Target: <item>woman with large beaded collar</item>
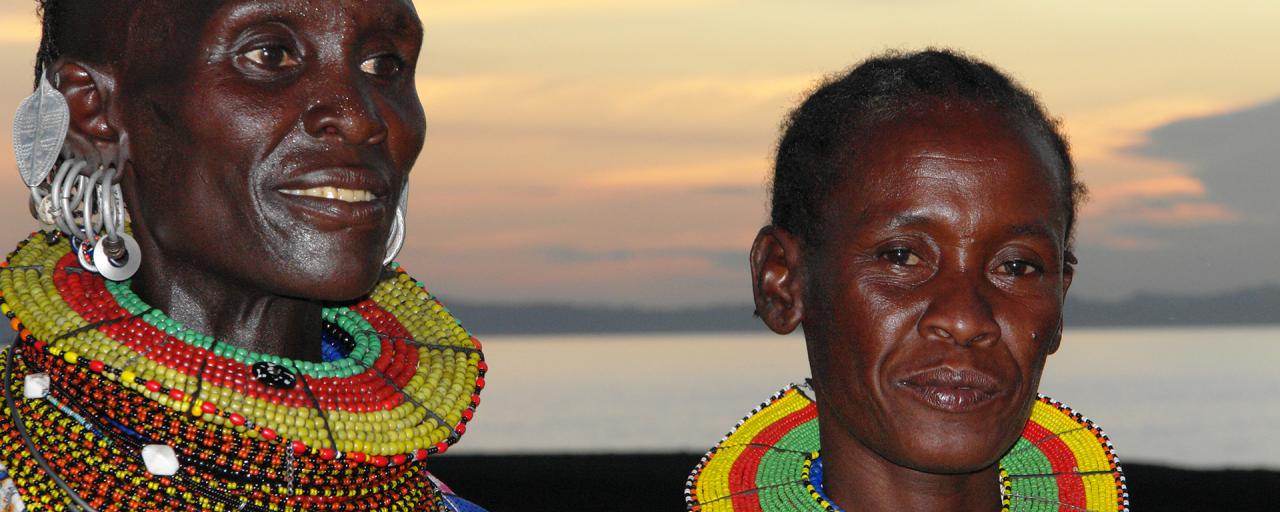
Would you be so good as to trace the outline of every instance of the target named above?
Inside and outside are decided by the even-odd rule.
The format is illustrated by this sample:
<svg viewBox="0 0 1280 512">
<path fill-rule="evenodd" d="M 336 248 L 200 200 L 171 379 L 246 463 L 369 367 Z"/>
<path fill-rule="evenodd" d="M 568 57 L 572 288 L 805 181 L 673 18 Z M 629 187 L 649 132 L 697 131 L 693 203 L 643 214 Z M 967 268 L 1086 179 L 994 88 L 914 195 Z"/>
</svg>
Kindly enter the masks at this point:
<svg viewBox="0 0 1280 512">
<path fill-rule="evenodd" d="M 1020 510 L 1127 510 L 1127 493 L 1108 440 L 1094 424 L 1058 402 L 1036 395 L 1043 364 L 1061 340 L 1063 300 L 1073 277 L 1072 225 L 1081 194 L 1065 141 L 1033 96 L 989 65 L 947 50 L 877 56 L 822 84 L 790 115 L 778 148 L 772 196 L 772 222 L 758 234 L 750 256 L 756 311 L 770 329 L 782 335 L 803 327 L 813 380 L 784 389 L 746 418 L 707 455 L 689 478 L 686 498 L 690 511 L 858 510 L 965 511 Z"/>
<path fill-rule="evenodd" d="M 486 367 L 478 343 L 421 284 L 391 262 L 403 242 L 408 175 L 424 143 L 425 119 L 413 80 L 423 29 L 410 0 L 112 0 L 41 0 L 44 33 L 37 60 L 36 92 L 20 106 L 14 127 L 19 169 L 32 192 L 32 212 L 46 226 L 18 246 L 0 270 L 1 308 L 20 338 L 3 355 L 3 412 L 0 416 L 0 510 L 475 510 L 427 473 L 423 459 L 444 451 L 461 437 L 479 402 Z"/>
</svg>

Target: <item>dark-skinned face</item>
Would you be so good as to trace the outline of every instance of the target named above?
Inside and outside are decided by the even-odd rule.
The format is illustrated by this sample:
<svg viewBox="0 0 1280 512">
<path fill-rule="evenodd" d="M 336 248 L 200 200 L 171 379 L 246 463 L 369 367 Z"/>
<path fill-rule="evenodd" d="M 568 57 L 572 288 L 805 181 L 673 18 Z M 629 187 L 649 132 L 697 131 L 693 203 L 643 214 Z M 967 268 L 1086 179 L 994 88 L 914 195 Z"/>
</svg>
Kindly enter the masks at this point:
<svg viewBox="0 0 1280 512">
<path fill-rule="evenodd" d="M 408 0 L 245 0 L 196 3 L 174 14 L 190 32 L 179 30 L 170 45 L 156 45 L 156 59 L 135 67 L 150 80 L 140 95 L 128 96 L 133 170 L 126 178 L 132 216 L 167 259 L 183 261 L 187 267 L 278 295 L 325 300 L 346 300 L 365 294 L 376 282 L 401 191 L 423 143 L 426 123 L 414 83 L 414 71 L 422 37 L 421 24 Z M 142 84 L 136 75 L 126 85 Z"/>
<path fill-rule="evenodd" d="M 1017 127 L 984 110 L 961 106 L 880 124 L 852 166 L 856 169 L 830 192 L 822 207 L 824 240 L 806 257 L 803 324 L 824 427 L 824 444 L 831 434 L 854 442 L 893 464 L 931 473 L 966 473 L 990 467 L 1017 438 L 1029 414 L 1045 361 L 1060 339 L 1062 305 L 1071 275 L 1065 268 L 1066 213 L 1046 149 L 1030 143 Z"/>
</svg>

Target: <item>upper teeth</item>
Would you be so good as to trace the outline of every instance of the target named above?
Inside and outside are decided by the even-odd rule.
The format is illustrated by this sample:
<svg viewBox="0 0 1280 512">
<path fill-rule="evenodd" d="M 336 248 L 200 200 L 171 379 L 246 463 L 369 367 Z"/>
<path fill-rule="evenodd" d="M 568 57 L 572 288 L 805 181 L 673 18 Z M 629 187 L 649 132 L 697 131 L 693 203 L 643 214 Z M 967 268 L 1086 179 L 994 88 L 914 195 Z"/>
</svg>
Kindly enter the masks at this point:
<svg viewBox="0 0 1280 512">
<path fill-rule="evenodd" d="M 374 194 L 367 190 L 357 190 L 333 187 L 316 187 L 307 189 L 285 189 L 280 192 L 291 195 L 318 197 L 329 199 L 335 199 L 348 202 L 359 202 L 370 201 L 376 198 Z"/>
</svg>

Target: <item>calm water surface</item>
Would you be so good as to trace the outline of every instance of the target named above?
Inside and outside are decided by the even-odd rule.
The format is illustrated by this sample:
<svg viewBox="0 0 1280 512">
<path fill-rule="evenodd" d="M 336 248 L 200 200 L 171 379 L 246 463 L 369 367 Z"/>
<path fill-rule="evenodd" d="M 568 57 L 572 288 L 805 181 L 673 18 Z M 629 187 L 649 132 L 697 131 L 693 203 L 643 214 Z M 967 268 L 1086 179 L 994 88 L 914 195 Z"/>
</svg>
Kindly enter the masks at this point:
<svg viewBox="0 0 1280 512">
<path fill-rule="evenodd" d="M 570 452 L 701 452 L 717 442 L 740 418 L 781 387 L 808 376 L 802 337 L 734 333 L 728 334 L 496 337 L 483 339 L 490 368 L 482 406 L 455 454 Z M 1060 350 L 1049 359 L 1040 391 L 1072 406 L 1101 425 L 1111 437 L 1122 459 L 1200 467 L 1280 467 L 1280 326 L 1224 328 L 1068 330 Z"/>
</svg>

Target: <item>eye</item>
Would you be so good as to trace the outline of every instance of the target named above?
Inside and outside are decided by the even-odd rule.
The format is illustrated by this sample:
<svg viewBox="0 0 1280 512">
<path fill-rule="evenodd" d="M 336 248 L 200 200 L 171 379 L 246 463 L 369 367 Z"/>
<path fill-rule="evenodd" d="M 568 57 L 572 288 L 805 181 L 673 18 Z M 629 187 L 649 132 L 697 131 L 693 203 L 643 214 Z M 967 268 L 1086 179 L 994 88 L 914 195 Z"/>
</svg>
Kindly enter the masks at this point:
<svg viewBox="0 0 1280 512">
<path fill-rule="evenodd" d="M 1023 260 L 1013 260 L 1004 262 L 1000 266 L 1000 270 L 1006 274 L 1016 276 L 1022 276 L 1043 271 L 1038 266 L 1030 262 Z"/>
<path fill-rule="evenodd" d="M 258 65 L 270 69 L 282 69 L 297 66 L 299 62 L 288 48 L 278 45 L 272 45 L 255 48 L 243 53 L 244 57 Z"/>
<path fill-rule="evenodd" d="M 403 62 L 400 58 L 393 55 L 378 55 L 370 58 L 361 63 L 360 67 L 361 71 L 372 76 L 383 77 L 389 77 L 399 73 L 403 66 Z"/>
<path fill-rule="evenodd" d="M 921 263 L 920 258 L 908 248 L 893 248 L 880 252 L 879 257 L 895 265 L 902 266 L 913 266 Z"/>
</svg>

